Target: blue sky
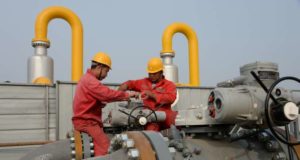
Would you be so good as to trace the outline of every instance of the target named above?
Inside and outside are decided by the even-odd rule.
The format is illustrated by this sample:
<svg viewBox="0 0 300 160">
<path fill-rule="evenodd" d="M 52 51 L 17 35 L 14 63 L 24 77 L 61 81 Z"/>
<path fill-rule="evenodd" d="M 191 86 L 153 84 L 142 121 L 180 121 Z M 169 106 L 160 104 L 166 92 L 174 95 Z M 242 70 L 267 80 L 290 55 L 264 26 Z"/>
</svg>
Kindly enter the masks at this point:
<svg viewBox="0 0 300 160">
<path fill-rule="evenodd" d="M 135 79 L 147 76 L 146 71 L 146 64 L 149 58 L 158 57 L 161 50 L 161 39 L 164 29 L 169 25 L 175 22 L 182 22 L 188 24 L 196 31 L 199 42 L 199 54 L 201 86 L 215 86 L 218 82 L 239 76 L 239 67 L 247 63 L 258 61 L 265 61 L 279 63 L 280 76 L 295 76 L 300 77 L 299 67 L 300 53 L 300 2 L 296 0 L 194 0 L 153 0 L 149 1 L 141 0 L 111 1 L 97 0 L 82 1 L 76 0 L 53 0 L 49 1 L 37 0 L 2 0 L 0 7 L 0 52 L 2 57 L 0 61 L 0 82 L 7 81 L 26 83 L 27 79 L 27 59 L 34 54 L 34 49 L 31 45 L 31 41 L 34 36 L 34 24 L 37 14 L 47 7 L 56 5 L 67 7 L 77 14 L 81 20 L 84 28 L 84 72 L 90 65 L 90 60 L 95 53 L 101 51 L 107 52 L 113 59 L 113 69 L 104 82 L 120 83 L 129 79 Z M 51 42 L 51 46 L 48 50 L 48 55 L 54 59 L 54 80 L 71 81 L 71 31 L 67 22 L 56 18 L 48 25 L 48 38 Z M 181 34 L 176 34 L 173 39 L 173 49 L 177 52 L 173 62 L 179 67 L 179 81 L 183 83 L 188 82 L 188 52 L 187 39 Z"/>
</svg>

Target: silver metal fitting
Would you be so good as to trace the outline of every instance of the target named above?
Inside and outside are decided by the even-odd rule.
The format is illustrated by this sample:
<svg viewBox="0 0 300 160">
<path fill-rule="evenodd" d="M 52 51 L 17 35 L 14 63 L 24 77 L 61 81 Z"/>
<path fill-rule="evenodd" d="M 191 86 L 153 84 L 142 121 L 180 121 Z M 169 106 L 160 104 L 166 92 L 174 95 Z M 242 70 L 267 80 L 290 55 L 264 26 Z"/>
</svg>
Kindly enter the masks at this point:
<svg viewBox="0 0 300 160">
<path fill-rule="evenodd" d="M 71 153 L 71 155 L 74 155 L 74 157 L 76 153 L 75 150 L 72 150 Z"/>
<path fill-rule="evenodd" d="M 117 134 L 116 136 L 111 139 L 111 143 L 112 145 L 119 144 L 121 143 L 122 145 L 123 141 L 129 140 L 128 139 L 128 138 L 127 134 Z"/>
<path fill-rule="evenodd" d="M 110 144 L 109 152 L 112 152 L 119 149 L 123 147 L 123 142 L 128 140 L 128 138 L 127 134 L 118 134 L 112 138 Z"/>
<path fill-rule="evenodd" d="M 174 147 L 169 147 L 169 151 L 172 155 L 174 152 L 174 155 L 176 151 Z"/>
<path fill-rule="evenodd" d="M 135 149 L 129 149 L 128 154 L 128 156 L 130 160 L 134 160 L 138 159 L 139 155 L 139 151 L 138 150 L 134 148 Z"/>
<path fill-rule="evenodd" d="M 126 134 L 119 134 L 119 135 L 118 139 L 122 141 L 128 140 L 128 135 Z"/>
<path fill-rule="evenodd" d="M 43 46 L 47 48 L 51 47 L 50 46 L 50 43 L 42 41 L 34 41 L 36 42 L 32 42 L 32 46 L 34 47 L 39 46 Z"/>
<path fill-rule="evenodd" d="M 89 138 L 89 142 L 93 142 L 93 139 L 90 135 Z"/>
<path fill-rule="evenodd" d="M 91 150 L 90 153 L 91 153 L 91 157 L 94 157 L 94 153 L 95 155 L 94 150 Z"/>
<path fill-rule="evenodd" d="M 94 143 L 90 143 L 90 147 L 93 148 L 94 148 Z"/>
<path fill-rule="evenodd" d="M 258 134 L 258 140 L 261 142 L 265 142 L 269 140 L 270 140 L 270 135 L 269 137 L 268 133 L 264 132 L 262 132 Z"/>
<path fill-rule="evenodd" d="M 163 139 L 165 142 L 169 142 L 169 138 L 167 137 L 163 137 Z"/>
<path fill-rule="evenodd" d="M 75 144 L 73 143 L 70 144 L 72 150 L 75 149 Z"/>
<path fill-rule="evenodd" d="M 277 151 L 279 149 L 279 145 L 277 141 L 271 140 L 270 140 L 266 142 L 265 145 L 267 151 L 272 152 Z"/>
<path fill-rule="evenodd" d="M 174 57 L 175 55 L 175 53 L 170 53 L 166 52 L 164 53 L 160 53 L 160 57 L 162 58 L 165 57 Z"/>
<path fill-rule="evenodd" d="M 74 142 L 75 140 L 74 136 L 73 138 L 72 136 L 70 139 L 71 142 Z"/>
<path fill-rule="evenodd" d="M 128 139 L 128 140 L 123 141 L 122 147 L 125 148 L 130 148 L 134 147 L 134 141 L 132 139 Z"/>
<path fill-rule="evenodd" d="M 273 156 L 272 160 L 286 160 L 287 158 L 284 152 L 279 152 L 277 153 Z"/>
</svg>

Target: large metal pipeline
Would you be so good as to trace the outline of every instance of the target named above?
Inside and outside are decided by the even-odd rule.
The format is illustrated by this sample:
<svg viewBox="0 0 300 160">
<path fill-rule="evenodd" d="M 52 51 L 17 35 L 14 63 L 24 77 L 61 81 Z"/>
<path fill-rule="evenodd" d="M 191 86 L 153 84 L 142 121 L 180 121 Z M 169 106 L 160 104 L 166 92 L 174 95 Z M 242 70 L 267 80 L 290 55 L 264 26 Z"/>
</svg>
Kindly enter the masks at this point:
<svg viewBox="0 0 300 160">
<path fill-rule="evenodd" d="M 71 156 L 70 140 L 66 139 L 66 140 L 57 141 L 53 143 L 44 145 L 40 147 L 29 153 L 20 159 L 21 160 L 65 160 L 73 158 Z"/>
<path fill-rule="evenodd" d="M 36 145 L 42 145 L 54 142 L 52 141 L 35 141 L 31 142 L 21 142 L 7 143 L 0 143 L 0 147 L 8 147 L 21 146 Z"/>
<path fill-rule="evenodd" d="M 195 32 L 191 27 L 186 24 L 182 23 L 173 23 L 166 28 L 163 34 L 162 41 L 162 46 L 161 57 L 163 58 L 164 62 L 170 63 L 171 59 L 174 57 L 175 53 L 172 48 L 172 38 L 174 34 L 179 32 L 184 34 L 187 38 L 188 39 L 189 55 L 189 82 L 188 86 L 198 86 L 200 85 L 199 74 L 198 51 L 198 41 L 197 36 Z"/>
<path fill-rule="evenodd" d="M 44 145 L 32 151 L 21 158 L 20 160 L 67 160 L 74 159 L 79 160 L 94 157 L 94 146 L 92 138 L 87 134 L 85 133 L 81 133 L 77 131 L 74 131 L 69 133 L 69 138 L 64 140 L 56 141 L 56 142 Z"/>
<path fill-rule="evenodd" d="M 225 159 L 236 159 L 237 157 L 240 159 L 286 159 L 286 155 L 283 150 L 282 146 L 279 146 L 278 142 L 271 138 L 271 135 L 266 132 L 262 132 L 262 136 L 243 137 L 244 141 L 240 141 L 228 142 L 227 140 L 220 137 L 218 140 L 203 136 L 202 138 L 184 138 L 177 129 L 173 125 L 170 132 L 164 136 L 158 132 L 148 131 L 129 131 L 114 135 L 111 139 L 109 151 L 109 155 L 94 157 L 94 153 L 92 139 L 86 134 L 75 131 L 73 136 L 70 139 L 58 141 L 54 143 L 42 146 L 21 158 L 21 160 L 84 160 L 110 160 L 115 159 L 132 160 L 136 159 L 143 160 L 176 160 L 199 159 Z M 249 142 L 251 138 L 251 149 L 245 141 Z"/>
<path fill-rule="evenodd" d="M 50 42 L 47 38 L 47 28 L 48 24 L 52 19 L 59 18 L 66 20 L 70 25 L 72 29 L 72 81 L 78 81 L 82 75 L 83 71 L 83 27 L 81 22 L 79 18 L 75 13 L 68 9 L 64 7 L 56 6 L 55 6 L 44 9 L 38 16 L 35 23 L 35 38 L 33 38 L 32 43 L 35 48 L 42 47 L 42 49 L 36 50 L 37 54 L 35 55 L 47 55 L 46 49 L 50 46 Z M 41 77 L 48 78 L 53 83 L 52 76 L 53 73 L 46 74 L 38 70 L 40 68 L 44 68 L 45 72 L 49 71 L 47 70 L 48 65 L 43 67 L 44 63 L 38 63 L 33 65 L 31 64 L 28 65 L 29 69 L 28 79 L 29 83 L 34 82 L 37 78 Z M 34 60 L 35 63 L 38 59 L 36 56 Z M 42 62 L 49 62 L 49 60 L 45 60 Z M 46 59 L 48 58 L 43 58 Z"/>
</svg>

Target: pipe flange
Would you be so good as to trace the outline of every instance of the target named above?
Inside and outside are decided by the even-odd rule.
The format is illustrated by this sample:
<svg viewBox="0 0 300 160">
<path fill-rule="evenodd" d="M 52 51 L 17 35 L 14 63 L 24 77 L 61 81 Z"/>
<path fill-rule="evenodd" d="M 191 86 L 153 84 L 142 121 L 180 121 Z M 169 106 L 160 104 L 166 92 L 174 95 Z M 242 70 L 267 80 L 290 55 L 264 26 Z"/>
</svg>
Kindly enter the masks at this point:
<svg viewBox="0 0 300 160">
<path fill-rule="evenodd" d="M 140 156 L 140 154 L 139 150 L 135 148 L 130 148 L 132 149 L 129 149 L 127 153 L 129 160 L 138 160 Z"/>
<path fill-rule="evenodd" d="M 32 44 L 33 47 L 40 46 L 45 46 L 43 47 L 49 48 L 50 46 L 50 42 L 38 41 L 33 41 Z"/>
<path fill-rule="evenodd" d="M 171 154 L 168 146 L 165 141 L 164 142 L 163 136 L 156 132 L 152 131 L 142 131 L 143 134 L 147 137 L 149 141 L 156 153 L 156 159 L 171 160 L 173 159 L 172 155 L 173 153 Z"/>
<path fill-rule="evenodd" d="M 70 140 L 71 156 L 72 159 L 75 159 L 79 157 L 82 157 L 82 159 L 94 157 L 95 153 L 94 152 L 94 145 L 92 137 L 90 137 L 87 133 L 82 132 L 74 134 L 69 134 L 72 136 L 68 139 Z M 80 139 L 79 140 L 77 139 L 76 138 L 76 137 Z M 78 150 L 79 152 L 78 154 L 77 152 Z M 79 149 L 80 147 L 81 149 L 81 150 Z M 76 135 L 79 134 L 81 135 Z M 76 150 L 77 148 L 77 151 Z"/>
<path fill-rule="evenodd" d="M 173 53 L 171 52 L 163 52 L 165 53 L 160 53 L 161 58 L 166 57 L 174 57 L 175 55 L 174 51 Z"/>
<path fill-rule="evenodd" d="M 128 139 L 128 135 L 124 133 L 120 134 L 118 134 L 113 137 L 110 142 L 110 144 L 109 153 L 117 150 L 123 147 L 123 142 L 127 141 Z"/>
<path fill-rule="evenodd" d="M 83 148 L 83 158 L 87 158 L 94 157 L 94 149 L 93 151 L 94 145 L 92 139 L 87 133 L 81 132 L 81 136 Z"/>
</svg>

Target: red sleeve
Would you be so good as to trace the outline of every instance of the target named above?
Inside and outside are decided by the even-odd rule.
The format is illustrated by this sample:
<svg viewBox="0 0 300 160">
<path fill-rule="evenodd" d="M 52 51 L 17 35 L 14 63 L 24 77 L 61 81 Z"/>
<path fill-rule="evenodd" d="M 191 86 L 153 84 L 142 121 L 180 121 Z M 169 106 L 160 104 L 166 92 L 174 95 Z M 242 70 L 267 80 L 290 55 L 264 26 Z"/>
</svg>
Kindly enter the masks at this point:
<svg viewBox="0 0 300 160">
<path fill-rule="evenodd" d="M 128 86 L 127 90 L 138 91 L 136 92 L 141 92 L 140 86 L 141 80 L 130 80 L 123 83 L 126 84 Z"/>
<path fill-rule="evenodd" d="M 173 83 L 168 83 L 165 87 L 164 86 L 165 90 L 164 92 L 159 92 L 155 93 L 156 97 L 156 102 L 159 104 L 169 104 L 173 103 L 176 99 L 176 93 L 177 95 L 176 87 Z"/>
<path fill-rule="evenodd" d="M 128 93 L 127 93 L 123 91 L 119 91 L 111 89 L 108 87 L 100 83 L 98 82 L 100 81 L 90 81 L 90 83 L 88 83 L 87 87 L 90 92 L 91 95 L 99 100 L 103 102 L 111 102 L 118 101 L 127 100 L 129 97 Z"/>
</svg>

